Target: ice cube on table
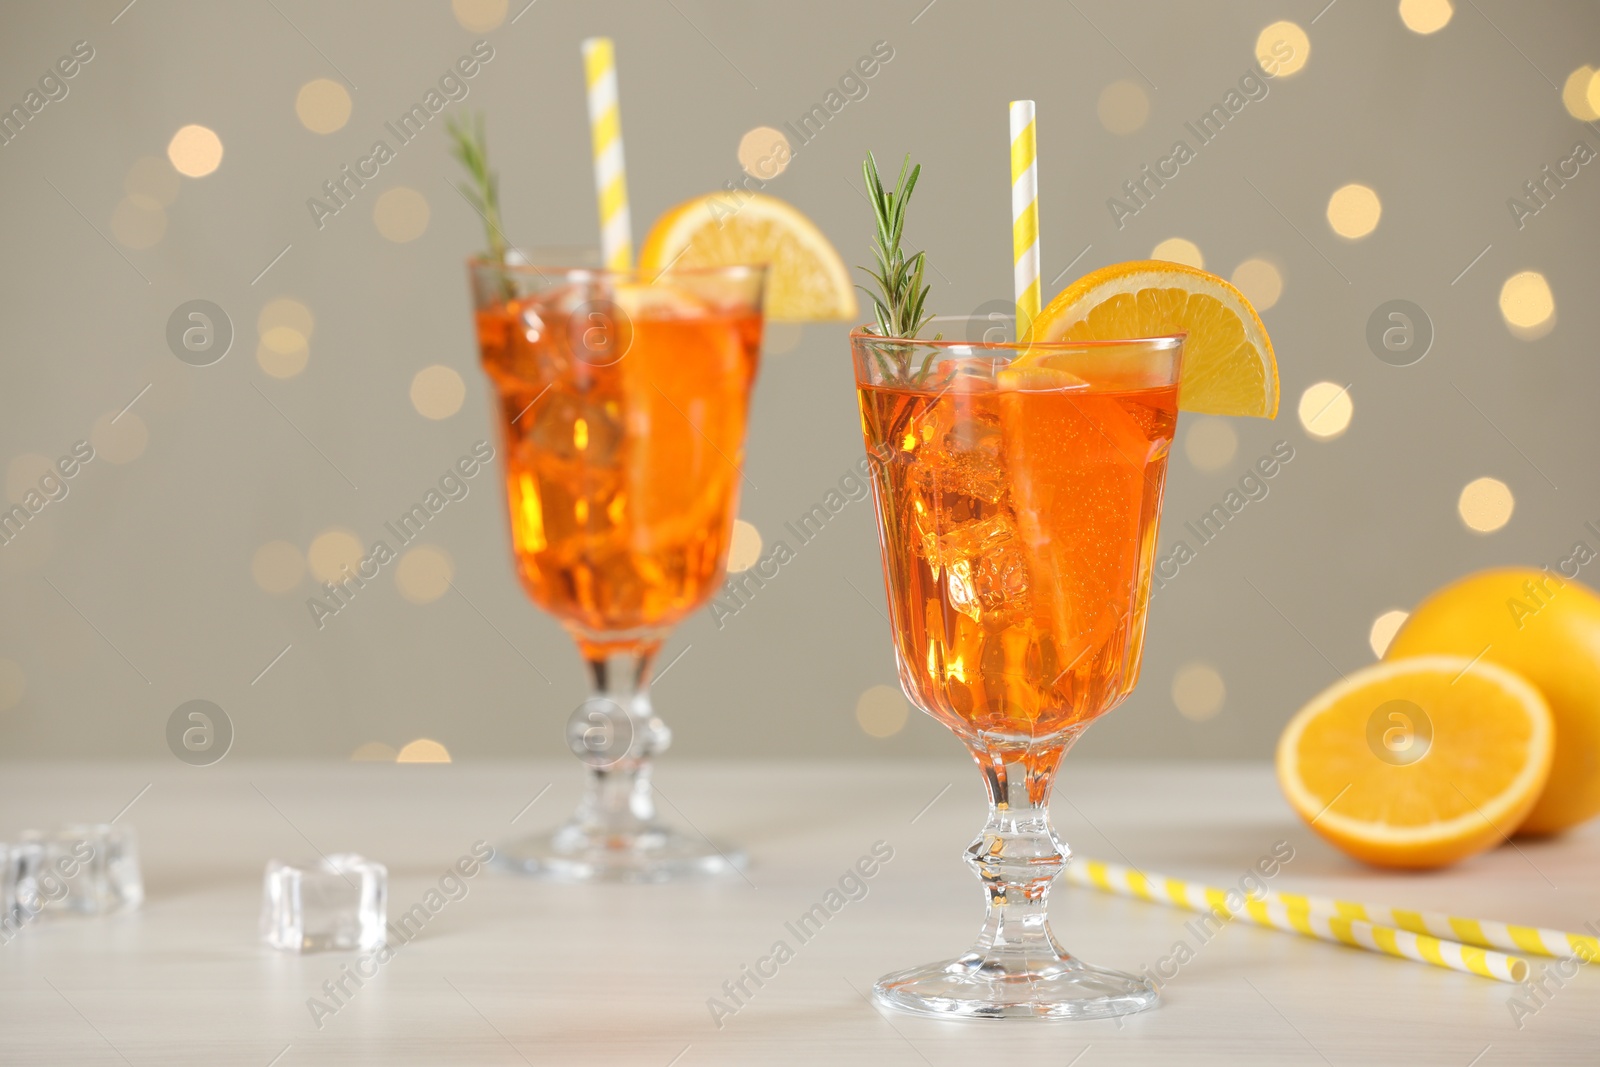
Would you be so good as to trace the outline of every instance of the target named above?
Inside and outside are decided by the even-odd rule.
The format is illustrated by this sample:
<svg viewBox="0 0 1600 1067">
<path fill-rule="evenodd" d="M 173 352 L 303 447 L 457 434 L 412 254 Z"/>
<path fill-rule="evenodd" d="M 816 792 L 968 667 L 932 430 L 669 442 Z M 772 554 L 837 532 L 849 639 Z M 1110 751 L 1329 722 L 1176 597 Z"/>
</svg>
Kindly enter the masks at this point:
<svg viewBox="0 0 1600 1067">
<path fill-rule="evenodd" d="M 131 828 L 102 824 L 70 824 L 53 831 L 24 831 L 17 846 L 16 894 L 18 907 L 34 916 L 41 912 L 100 915 L 137 909 L 144 896 L 135 832 Z"/>
<path fill-rule="evenodd" d="M 288 952 L 341 951 L 375 949 L 385 943 L 387 888 L 387 867 L 354 853 L 336 853 L 315 861 L 294 864 L 272 859 L 265 871 L 260 935 L 269 946 Z"/>
</svg>

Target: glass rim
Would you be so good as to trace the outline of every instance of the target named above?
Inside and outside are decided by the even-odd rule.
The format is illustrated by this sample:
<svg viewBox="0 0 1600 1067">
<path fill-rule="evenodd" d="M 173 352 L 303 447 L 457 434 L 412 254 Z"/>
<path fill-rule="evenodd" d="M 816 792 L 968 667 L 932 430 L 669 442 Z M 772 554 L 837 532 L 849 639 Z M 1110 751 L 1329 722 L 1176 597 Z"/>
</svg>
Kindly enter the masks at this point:
<svg viewBox="0 0 1600 1067">
<path fill-rule="evenodd" d="M 769 270 L 770 264 L 757 263 L 686 267 L 669 266 L 659 271 L 647 271 L 636 267 L 626 270 L 589 266 L 567 266 L 531 263 L 508 263 L 494 260 L 482 254 L 467 257 L 466 264 L 471 271 L 486 270 L 519 274 L 532 274 L 547 279 L 580 280 L 652 280 L 667 276 L 698 277 L 712 277 L 723 275 L 738 277 L 763 274 Z"/>
<path fill-rule="evenodd" d="M 868 323 L 853 328 L 849 336 L 852 343 L 865 342 L 912 345 L 947 350 L 961 348 L 971 352 L 1037 350 L 1048 352 L 1079 350 L 1131 345 L 1143 345 L 1159 350 L 1168 350 L 1179 347 L 1188 335 L 1187 331 L 1135 338 L 1044 341 L 1014 340 L 994 342 L 956 338 L 908 338 L 884 336 L 878 333 L 874 324 Z M 985 319 L 972 315 L 955 315 L 931 317 L 926 325 L 944 322 L 979 320 L 997 323 L 1016 321 L 1014 315 Z"/>
</svg>

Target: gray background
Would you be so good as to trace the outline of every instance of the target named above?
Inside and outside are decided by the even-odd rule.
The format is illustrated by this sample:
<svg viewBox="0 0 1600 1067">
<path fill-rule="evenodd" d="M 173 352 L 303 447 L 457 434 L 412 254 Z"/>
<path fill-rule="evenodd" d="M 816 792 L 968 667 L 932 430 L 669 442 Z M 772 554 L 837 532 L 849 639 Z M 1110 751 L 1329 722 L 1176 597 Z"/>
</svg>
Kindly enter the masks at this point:
<svg viewBox="0 0 1600 1067">
<path fill-rule="evenodd" d="M 909 233 L 937 268 L 930 307 L 961 314 L 1009 291 L 1006 101 L 1038 100 L 1044 274 L 1143 257 L 1164 237 L 1189 237 L 1223 275 L 1254 254 L 1281 264 L 1285 293 L 1266 315 L 1284 381 L 1278 422 L 1237 422 L 1238 454 L 1218 472 L 1200 472 L 1175 448 L 1163 546 L 1280 439 L 1296 459 L 1155 601 L 1140 689 L 1086 737 L 1084 754 L 1263 758 L 1292 710 L 1339 673 L 1370 661 L 1369 623 L 1462 572 L 1495 563 L 1555 563 L 1600 515 L 1594 454 L 1597 163 L 1589 166 L 1519 233 L 1504 202 L 1581 138 L 1600 149 L 1600 134 L 1566 114 L 1558 89 L 1573 68 L 1600 60 L 1600 8 L 1591 3 L 1458 0 L 1454 21 L 1432 37 L 1407 31 L 1389 0 L 1118 4 L 826 3 L 537 3 L 486 36 L 466 31 L 440 2 L 187 2 L 8 3 L 0 19 L 0 100 L 11 104 L 76 40 L 89 39 L 97 56 L 1 155 L 0 458 L 60 454 L 133 399 L 149 445 L 125 465 L 96 460 L 14 543 L 0 548 L 0 660 L 27 688 L 0 719 L 4 757 L 166 757 L 167 717 L 188 699 L 214 700 L 234 719 L 234 757 L 346 757 L 359 744 L 437 738 L 459 759 L 555 753 L 582 681 L 575 651 L 513 581 L 499 486 L 482 477 L 426 533 L 454 559 L 456 592 L 422 606 L 399 597 L 390 572 L 319 633 L 304 604 L 312 583 L 273 597 L 252 582 L 251 554 L 271 539 L 300 545 L 336 525 L 373 537 L 489 429 L 461 262 L 481 242 L 478 221 L 448 184 L 458 173 L 437 120 L 319 233 L 304 203 L 342 163 L 352 162 L 481 35 L 497 50 L 462 107 L 487 109 L 510 235 L 524 246 L 592 244 L 595 228 L 578 40 L 596 32 L 616 38 L 636 235 L 664 208 L 738 175 L 735 148 L 746 129 L 798 119 L 879 39 L 896 55 L 769 189 L 814 217 L 852 263 L 865 261 L 870 217 L 856 188 L 864 150 L 924 163 Z M 856 725 L 857 695 L 894 679 L 870 506 L 853 503 L 720 633 L 705 612 L 680 628 L 656 697 L 684 755 L 902 757 L 952 753 L 954 741 L 921 715 L 884 740 Z M 809 325 L 765 361 L 754 413 L 743 514 L 770 538 L 820 499 L 861 453 L 844 325 Z M 1293 19 L 1311 36 L 1310 62 L 1255 103 L 1120 232 L 1103 204 L 1246 71 L 1262 26 Z M 227 149 L 219 171 L 182 184 L 161 242 L 145 250 L 118 248 L 109 228 L 128 168 L 189 122 L 212 127 Z M 317 316 L 307 371 L 284 381 L 254 362 L 258 310 L 278 295 L 298 298 Z M 1380 363 L 1363 339 L 1370 312 L 1394 297 L 1425 307 L 1438 333 L 1428 358 L 1406 369 Z M 173 358 L 163 336 L 172 309 L 199 297 L 228 310 L 237 338 L 221 363 L 196 369 Z M 1559 324 L 1539 341 L 1513 338 L 1496 308 L 1500 284 L 1521 269 L 1542 270 L 1554 289 Z M 1308 438 L 1294 414 L 1302 390 L 1321 379 L 1350 385 L 1355 415 L 1347 434 L 1327 443 Z M 312 77 L 352 78 L 354 111 L 345 128 L 322 137 L 296 121 L 295 92 Z M 1351 180 L 1375 187 L 1385 206 L 1377 232 L 1355 244 L 1331 234 L 1323 214 L 1330 192 Z M 422 191 L 433 212 L 421 239 L 393 245 L 374 229 L 370 205 L 392 184 Z M 1462 485 L 1487 474 L 1516 493 L 1515 517 L 1492 536 L 1467 531 L 1454 506 Z M 1170 694 L 1175 671 L 1194 660 L 1211 664 L 1228 686 L 1222 711 L 1205 723 L 1181 717 Z M 469 392 L 457 416 L 430 422 L 407 399 L 413 373 L 434 362 L 459 369 Z M 1095 117 L 1098 94 L 1117 79 L 1144 83 L 1152 112 L 1137 133 L 1113 135 Z"/>
</svg>

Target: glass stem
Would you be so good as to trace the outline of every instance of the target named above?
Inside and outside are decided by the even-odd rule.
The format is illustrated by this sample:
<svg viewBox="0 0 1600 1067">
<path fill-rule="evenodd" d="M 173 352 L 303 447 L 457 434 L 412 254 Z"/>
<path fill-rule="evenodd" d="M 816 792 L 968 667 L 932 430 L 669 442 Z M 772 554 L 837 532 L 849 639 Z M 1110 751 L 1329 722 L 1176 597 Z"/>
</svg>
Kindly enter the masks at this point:
<svg viewBox="0 0 1600 1067">
<path fill-rule="evenodd" d="M 988 824 L 965 852 L 965 859 L 982 881 L 986 895 L 986 918 L 975 952 L 1001 973 L 1025 974 L 1068 956 L 1051 932 L 1047 914 L 1048 898 L 1052 882 L 1065 869 L 1070 853 L 1049 822 L 1048 803 L 1060 759 L 1076 738 L 1076 732 L 1056 748 L 1029 751 L 973 751 L 984 778 L 990 804 Z"/>
<path fill-rule="evenodd" d="M 653 758 L 669 746 L 672 732 L 652 710 L 649 691 L 650 672 L 660 643 L 651 643 L 621 651 L 600 649 L 586 650 L 585 658 L 590 672 L 591 695 L 569 724 L 569 743 L 589 767 L 587 786 L 572 822 L 587 833 L 598 835 L 631 835 L 655 827 L 656 811 L 650 778 Z"/>
</svg>

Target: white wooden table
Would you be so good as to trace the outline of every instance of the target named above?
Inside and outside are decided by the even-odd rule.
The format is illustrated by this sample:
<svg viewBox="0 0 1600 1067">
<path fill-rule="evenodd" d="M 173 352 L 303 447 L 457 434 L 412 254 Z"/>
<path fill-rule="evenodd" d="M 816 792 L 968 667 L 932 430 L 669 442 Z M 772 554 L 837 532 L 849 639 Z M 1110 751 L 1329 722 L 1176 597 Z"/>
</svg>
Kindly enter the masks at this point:
<svg viewBox="0 0 1600 1067">
<path fill-rule="evenodd" d="M 354 955 L 284 956 L 256 941 L 261 872 L 267 859 L 353 849 L 389 865 L 391 919 L 417 904 L 474 842 L 538 828 L 565 814 L 578 793 L 577 765 L 247 765 L 0 766 L 0 838 L 27 826 L 108 819 L 150 784 L 119 821 L 139 830 L 148 898 L 139 913 L 108 919 L 38 921 L 0 948 L 0 1064 L 511 1065 L 522 1063 L 892 1065 L 1213 1063 L 1595 1064 L 1600 1058 L 1600 974 L 1580 973 L 1517 1026 L 1508 1003 L 1516 987 L 1234 923 L 1203 945 L 1167 985 L 1158 1010 L 1113 1023 L 943 1023 L 880 1013 L 864 997 L 879 973 L 963 951 L 981 920 L 980 891 L 957 855 L 982 822 L 980 787 L 971 765 L 699 765 L 667 758 L 659 776 L 666 810 L 704 833 L 742 842 L 753 857 L 747 879 L 685 886 L 551 886 L 493 872 L 476 877 L 361 987 L 343 976 Z M 1071 763 L 1055 802 L 1056 825 L 1080 854 L 1124 860 L 1165 873 L 1230 883 L 1282 839 L 1297 851 L 1274 885 L 1572 929 L 1600 918 L 1600 826 L 1552 842 L 1518 843 L 1439 875 L 1399 876 L 1365 871 L 1321 844 L 1289 813 L 1265 766 Z M 1064 885 L 1056 890 L 1056 933 L 1088 961 L 1136 971 L 1170 956 L 1191 915 Z M 799 944 L 787 927 L 880 840 L 895 857 L 807 943 Z M 718 1028 L 707 1003 L 782 938 L 796 953 Z M 341 977 L 352 994 L 317 1026 L 307 1000 Z"/>
</svg>

